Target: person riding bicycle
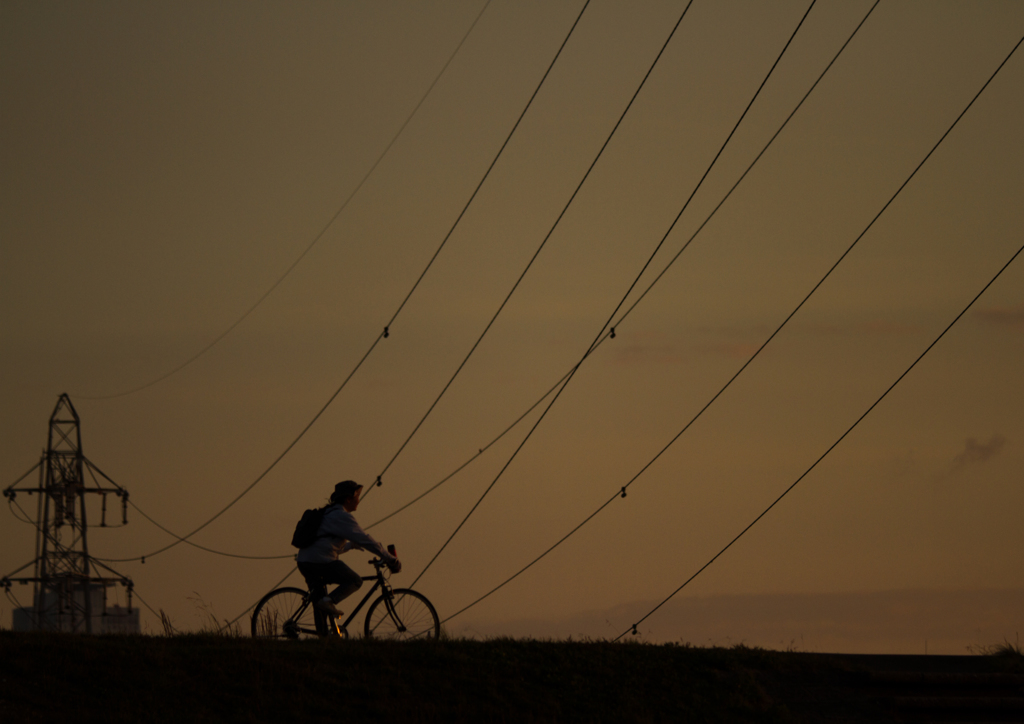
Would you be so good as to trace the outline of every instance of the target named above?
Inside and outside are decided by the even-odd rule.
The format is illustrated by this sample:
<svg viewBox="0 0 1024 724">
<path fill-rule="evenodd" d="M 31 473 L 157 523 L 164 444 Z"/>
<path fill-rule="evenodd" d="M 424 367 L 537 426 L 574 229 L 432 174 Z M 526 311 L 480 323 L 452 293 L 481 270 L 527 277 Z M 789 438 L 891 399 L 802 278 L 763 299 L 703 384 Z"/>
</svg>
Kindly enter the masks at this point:
<svg viewBox="0 0 1024 724">
<path fill-rule="evenodd" d="M 330 504 L 325 511 L 314 542 L 307 547 L 300 549 L 296 557 L 299 571 L 305 579 L 316 607 L 320 611 L 336 616 L 343 615 L 336 605 L 362 586 L 362 577 L 339 559 L 339 554 L 352 549 L 362 549 L 379 556 L 393 573 L 401 571 L 401 562 L 389 553 L 383 546 L 359 526 L 352 514 L 357 509 L 363 486 L 351 480 L 338 482 L 329 500 Z M 328 584 L 339 584 L 328 596 L 327 589 Z"/>
</svg>

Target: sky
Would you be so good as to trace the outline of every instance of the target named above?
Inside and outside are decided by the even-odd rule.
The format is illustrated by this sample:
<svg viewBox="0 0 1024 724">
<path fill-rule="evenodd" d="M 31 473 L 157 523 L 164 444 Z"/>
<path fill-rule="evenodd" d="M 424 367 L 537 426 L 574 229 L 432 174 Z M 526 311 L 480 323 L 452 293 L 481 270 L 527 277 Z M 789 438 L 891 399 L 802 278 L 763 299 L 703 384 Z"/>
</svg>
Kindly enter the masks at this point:
<svg viewBox="0 0 1024 724">
<path fill-rule="evenodd" d="M 370 530 L 381 542 L 395 543 L 405 568 L 392 582 L 409 586 L 465 518 L 465 523 L 417 583 L 446 619 L 504 582 L 608 502 L 601 512 L 525 573 L 445 625 L 452 633 L 616 637 L 680 587 L 814 464 L 920 356 L 1022 246 L 1024 50 L 1014 54 L 932 154 L 928 155 L 1024 35 L 1021 3 L 881 2 L 737 189 L 701 227 L 872 8 L 872 2 L 816 2 L 786 48 L 809 4 L 694 1 L 666 45 L 685 3 L 576 2 L 0 3 L 0 486 L 7 487 L 39 460 L 58 395 L 68 393 L 82 421 L 83 450 L 150 518 L 184 536 L 260 482 L 191 540 L 219 552 L 284 558 L 260 561 L 219 556 L 183 544 L 145 559 L 109 564 L 134 580 L 138 597 L 186 630 L 237 617 L 289 572 L 293 524 L 343 479 L 385 483 L 368 493 L 356 517 L 369 527 L 470 462 L 431 494 Z M 817 632 L 806 648 L 916 653 L 929 637 L 935 654 L 1011 640 L 1022 627 L 1024 470 L 1024 260 L 1016 259 L 916 366 L 773 510 L 640 627 L 644 640 L 786 645 Z M 131 508 L 127 527 L 89 530 L 90 553 L 107 560 L 148 555 L 174 540 Z M 33 560 L 35 532 L 12 503 L 0 527 L 0 576 Z M 542 405 L 490 445 L 583 357 L 612 316 L 617 331 L 586 359 L 544 418 Z M 720 391 L 841 258 L 807 302 L 719 397 Z M 0 604 L 0 624 L 32 594 L 18 584 Z M 785 46 L 786 50 L 739 126 L 735 126 Z M 160 632 L 159 618 L 144 608 L 143 630 Z M 909 609 L 921 630 L 898 634 Z M 31 514 L 36 500 L 20 494 L 15 501 Z"/>
</svg>

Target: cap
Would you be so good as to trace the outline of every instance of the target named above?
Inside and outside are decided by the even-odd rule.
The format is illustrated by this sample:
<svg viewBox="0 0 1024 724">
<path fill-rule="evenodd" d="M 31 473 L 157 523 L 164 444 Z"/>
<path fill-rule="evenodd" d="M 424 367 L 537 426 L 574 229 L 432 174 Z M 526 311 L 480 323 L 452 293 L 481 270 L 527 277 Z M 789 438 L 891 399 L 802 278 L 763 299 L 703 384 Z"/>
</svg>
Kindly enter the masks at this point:
<svg viewBox="0 0 1024 724">
<path fill-rule="evenodd" d="M 335 484 L 334 493 L 331 497 L 335 500 L 340 501 L 346 500 L 356 493 L 360 489 L 364 487 L 352 480 L 346 480 Z"/>
</svg>

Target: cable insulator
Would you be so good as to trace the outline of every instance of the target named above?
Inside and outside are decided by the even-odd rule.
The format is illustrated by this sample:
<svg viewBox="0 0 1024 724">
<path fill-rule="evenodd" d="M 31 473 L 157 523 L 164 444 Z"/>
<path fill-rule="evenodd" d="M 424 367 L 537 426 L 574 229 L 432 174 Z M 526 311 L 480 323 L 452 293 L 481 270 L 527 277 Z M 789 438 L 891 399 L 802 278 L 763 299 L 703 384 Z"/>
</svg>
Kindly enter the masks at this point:
<svg viewBox="0 0 1024 724">
<path fill-rule="evenodd" d="M 101 527 L 106 527 L 105 517 L 106 515 L 107 493 L 103 493 L 101 496 L 102 501 L 101 514 Z"/>
<path fill-rule="evenodd" d="M 633 624 L 632 629 L 632 635 L 639 635 L 636 624 Z"/>
<path fill-rule="evenodd" d="M 614 339 L 616 336 L 615 329 L 616 328 L 612 327 L 610 329 L 610 338 Z"/>
<path fill-rule="evenodd" d="M 382 480 L 381 476 L 377 476 L 375 484 L 378 487 L 382 486 Z"/>
<path fill-rule="evenodd" d="M 622 487 L 621 492 L 621 497 L 624 498 L 626 497 L 626 488 L 624 487 Z"/>
<path fill-rule="evenodd" d="M 141 562 L 141 564 L 145 564 L 145 556 L 142 556 L 140 560 Z"/>
<path fill-rule="evenodd" d="M 385 326 L 383 333 L 383 334 L 384 339 L 389 337 L 389 327 Z"/>
</svg>

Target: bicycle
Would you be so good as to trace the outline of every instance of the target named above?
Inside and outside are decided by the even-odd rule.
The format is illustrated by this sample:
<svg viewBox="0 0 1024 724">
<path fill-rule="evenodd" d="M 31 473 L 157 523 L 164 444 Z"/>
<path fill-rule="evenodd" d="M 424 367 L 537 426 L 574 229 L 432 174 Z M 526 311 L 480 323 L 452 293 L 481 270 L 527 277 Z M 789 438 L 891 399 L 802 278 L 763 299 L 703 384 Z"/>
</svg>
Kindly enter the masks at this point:
<svg viewBox="0 0 1024 724">
<path fill-rule="evenodd" d="M 362 577 L 362 581 L 374 581 L 373 585 L 360 602 L 342 623 L 337 617 L 320 611 L 314 606 L 309 590 L 292 587 L 278 588 L 266 594 L 255 607 L 251 621 L 251 633 L 254 638 L 300 639 L 336 635 L 348 639 L 348 626 L 378 589 L 382 592 L 369 606 L 364 623 L 364 637 L 400 640 L 422 639 L 435 640 L 440 636 L 440 621 L 435 609 L 425 596 L 410 589 L 393 589 L 384 574 L 385 563 L 379 557 L 369 561 L 375 568 L 375 575 Z"/>
</svg>

